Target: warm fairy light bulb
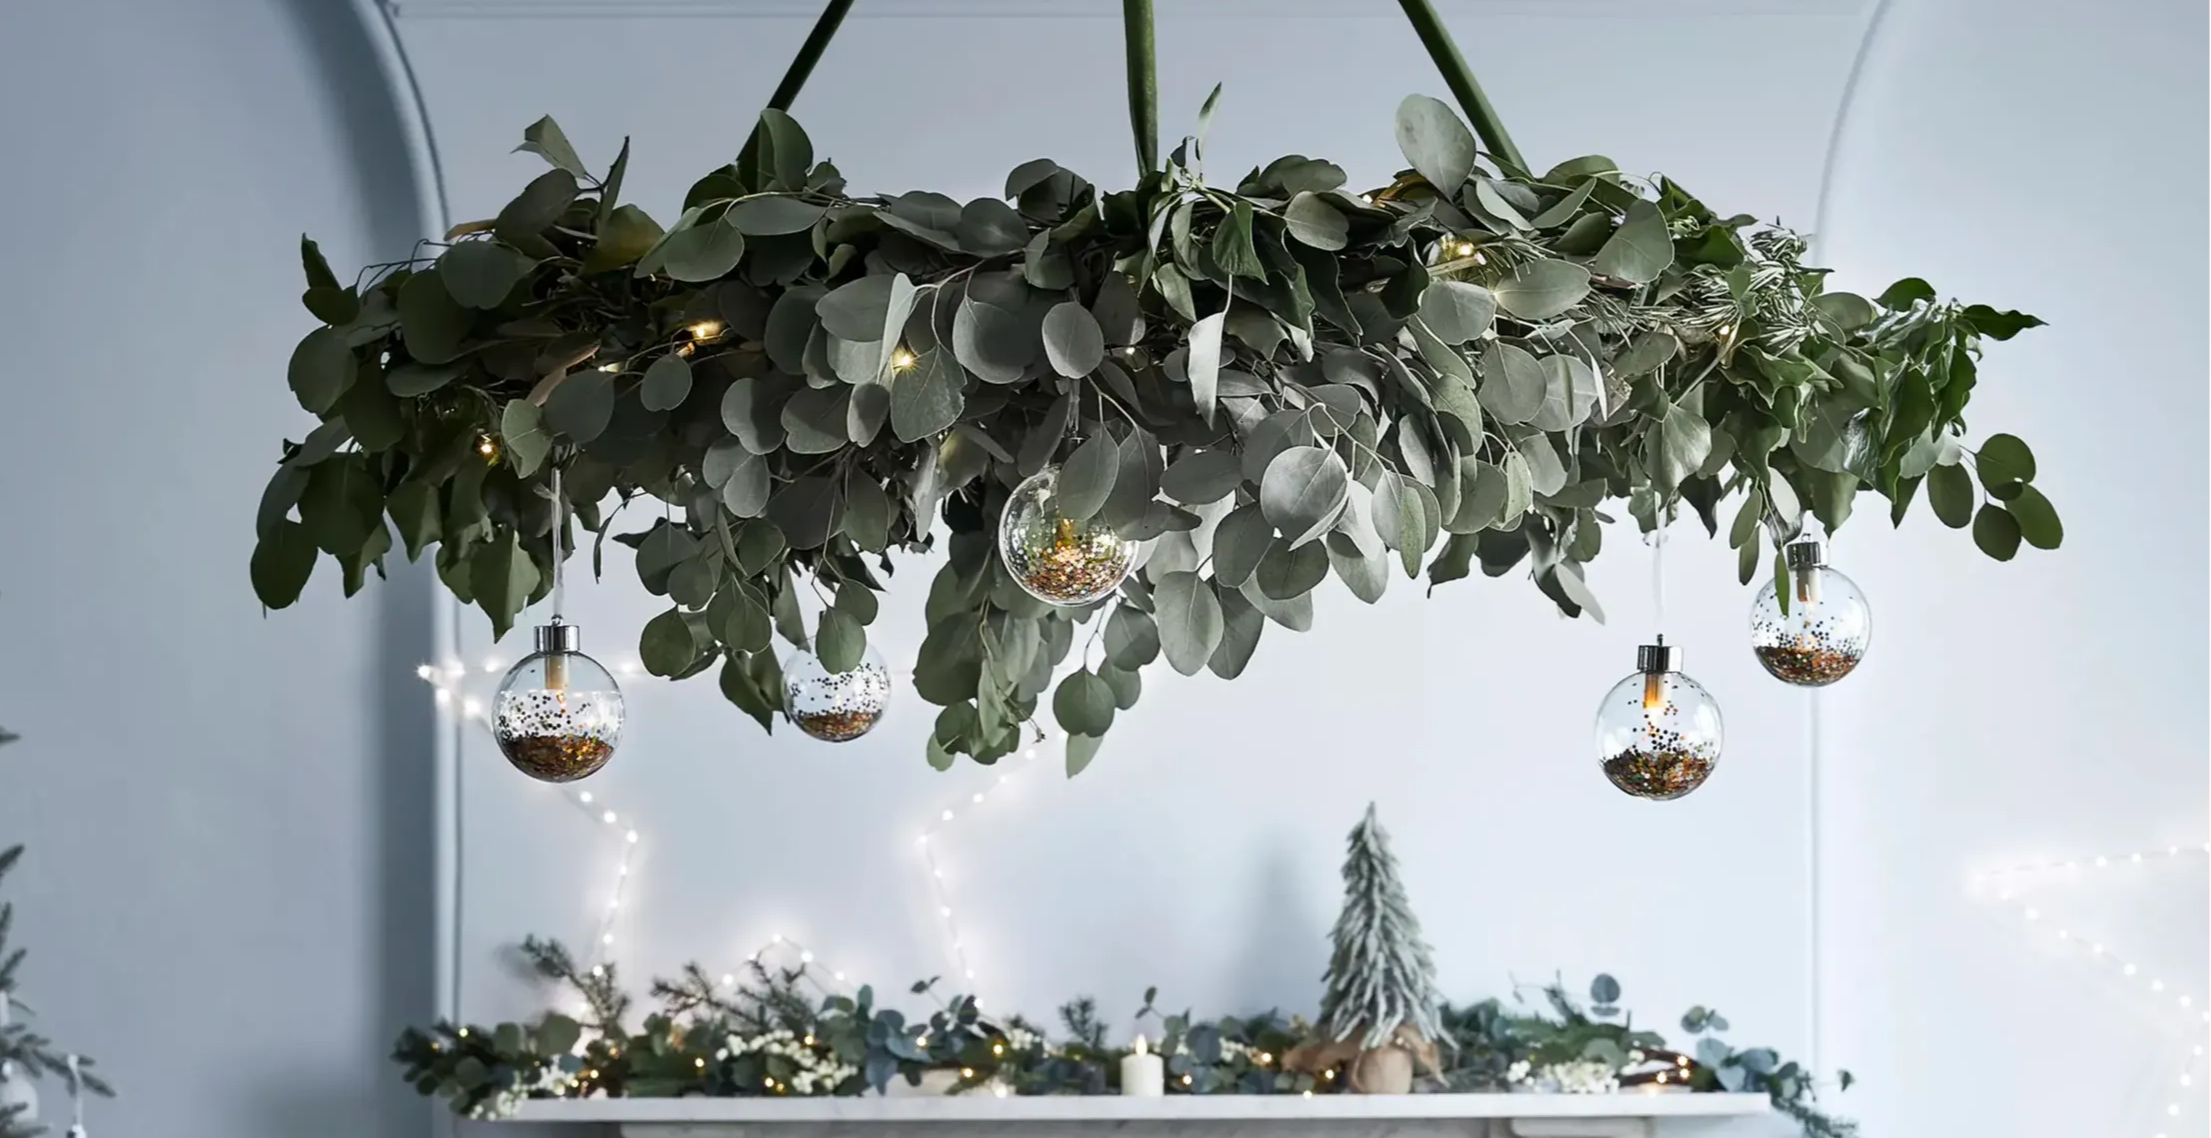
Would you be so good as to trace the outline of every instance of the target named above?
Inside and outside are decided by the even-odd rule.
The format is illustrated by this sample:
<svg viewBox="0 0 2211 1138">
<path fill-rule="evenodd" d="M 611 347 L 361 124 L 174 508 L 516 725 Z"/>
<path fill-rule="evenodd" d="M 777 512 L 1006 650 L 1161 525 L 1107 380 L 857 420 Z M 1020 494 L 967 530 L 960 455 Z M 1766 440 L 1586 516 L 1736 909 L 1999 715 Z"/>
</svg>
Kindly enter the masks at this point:
<svg viewBox="0 0 2211 1138">
<path fill-rule="evenodd" d="M 500 453 L 499 443 L 489 434 L 479 435 L 476 450 L 488 462 L 496 462 Z"/>
<path fill-rule="evenodd" d="M 1768 580 L 1753 603 L 1749 617 L 1753 653 L 1770 675 L 1796 686 L 1821 687 L 1836 682 L 1852 672 L 1870 648 L 1871 610 L 1862 593 L 1848 577 L 1826 566 L 1824 545 L 1815 539 L 1789 543 L 1784 553 L 1790 572 L 1792 601 L 1784 610 L 1774 581 Z"/>
<path fill-rule="evenodd" d="M 586 777 L 603 767 L 617 747 L 624 721 L 624 700 L 617 684 L 598 663 L 580 650 L 580 629 L 557 619 L 536 629 L 536 650 L 506 673 L 496 699 L 492 733 L 502 753 L 517 770 L 542 781 L 567 782 Z"/>
<path fill-rule="evenodd" d="M 689 331 L 695 340 L 709 340 L 715 338 L 721 333 L 723 326 L 721 322 L 708 320 L 695 323 L 689 327 Z"/>
<path fill-rule="evenodd" d="M 919 360 L 916 354 L 906 347 L 902 345 L 893 351 L 890 362 L 891 369 L 895 372 L 904 372 L 910 370 L 916 366 Z"/>
<path fill-rule="evenodd" d="M 1033 475 L 1014 489 L 1000 517 L 998 539 L 1001 560 L 1021 589 L 1051 605 L 1074 607 L 1087 605 L 1112 594 L 1133 571 L 1140 543 L 1123 537 L 1096 515 L 1080 522 L 1063 515 L 1056 506 L 1058 467 L 1053 466 Z"/>
<path fill-rule="evenodd" d="M 1664 644 L 1662 636 L 1657 643 L 1638 648 L 1638 671 L 1620 681 L 1604 698 L 1595 722 L 1595 740 L 1602 769 L 1614 786 L 1636 797 L 1662 801 L 1680 797 L 1700 787 L 1717 763 L 1723 740 L 1723 722 L 1717 703 L 1698 683 L 1680 671 L 1681 650 Z"/>
</svg>

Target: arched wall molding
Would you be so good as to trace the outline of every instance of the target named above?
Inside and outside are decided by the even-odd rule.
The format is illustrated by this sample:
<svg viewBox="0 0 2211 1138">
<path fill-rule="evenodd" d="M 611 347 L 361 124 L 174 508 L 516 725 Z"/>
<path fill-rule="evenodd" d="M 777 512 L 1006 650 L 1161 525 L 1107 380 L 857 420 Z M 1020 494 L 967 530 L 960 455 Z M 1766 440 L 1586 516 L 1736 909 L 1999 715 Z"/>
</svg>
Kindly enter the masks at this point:
<svg viewBox="0 0 2211 1138">
<path fill-rule="evenodd" d="M 406 50 L 394 24 L 392 7 L 381 0 L 348 0 L 372 51 L 396 115 L 408 159 L 416 215 L 423 225 L 417 239 L 441 237 L 451 223 L 436 135 Z M 434 909 L 431 951 L 435 1014 L 441 1017 L 456 1015 L 459 1004 L 460 978 L 455 921 L 459 912 L 461 877 L 458 855 L 458 725 L 441 719 L 434 734 L 433 777 L 437 790 L 434 808 Z M 433 586 L 430 639 L 433 651 L 442 656 L 457 650 L 460 609 L 451 596 Z"/>
<path fill-rule="evenodd" d="M 1822 805 L 1823 753 L 1821 729 L 1822 693 L 1815 689 L 1805 693 L 1805 741 L 1808 899 L 1807 906 L 1809 984 L 1807 1065 L 1815 1072 L 1825 1071 L 1827 1006 L 1824 936 L 1826 903 Z M 1851 121 L 1851 113 L 1893 0 L 1872 0 L 1850 66 L 1837 100 L 1820 179 L 1814 224 L 1809 239 L 1814 264 L 1825 252 L 1836 174 Z"/>
</svg>

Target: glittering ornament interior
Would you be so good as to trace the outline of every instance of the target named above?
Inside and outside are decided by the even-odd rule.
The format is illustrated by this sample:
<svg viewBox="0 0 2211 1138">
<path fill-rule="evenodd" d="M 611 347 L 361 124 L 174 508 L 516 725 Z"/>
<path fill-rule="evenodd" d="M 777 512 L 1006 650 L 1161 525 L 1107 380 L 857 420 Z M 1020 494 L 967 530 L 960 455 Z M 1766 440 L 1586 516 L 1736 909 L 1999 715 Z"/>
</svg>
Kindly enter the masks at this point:
<svg viewBox="0 0 2211 1138">
<path fill-rule="evenodd" d="M 809 736 L 829 742 L 850 741 L 868 733 L 882 720 L 893 692 L 890 671 L 880 656 L 871 646 L 860 664 L 841 674 L 829 672 L 814 653 L 800 649 L 783 662 L 785 712 L 790 721 Z"/>
<path fill-rule="evenodd" d="M 1604 774 L 1617 787 L 1630 795 L 1653 800 L 1668 800 L 1684 796 L 1702 785 L 1718 761 L 1723 741 L 1723 724 L 1718 705 L 1699 683 L 1677 670 L 1642 670 L 1623 679 L 1603 699 L 1596 722 L 1596 745 Z"/>
<path fill-rule="evenodd" d="M 1000 520 L 999 547 L 1004 565 L 1023 589 L 1038 599 L 1059 606 L 1083 606 L 1109 595 L 1128 577 L 1134 566 L 1140 543 L 1124 538 L 1096 517 L 1078 523 L 1059 512 L 1054 503 L 1058 469 L 1049 468 L 1023 481 L 1011 494 Z"/>
<path fill-rule="evenodd" d="M 1760 664 L 1773 676 L 1796 686 L 1819 687 L 1834 683 L 1852 672 L 1870 647 L 1871 608 L 1861 592 L 1845 575 L 1819 564 L 1797 567 L 1790 577 L 1791 602 L 1784 614 L 1774 582 L 1768 580 L 1753 604 L 1750 615 L 1752 649 Z"/>
<path fill-rule="evenodd" d="M 589 776 L 605 765 L 618 745 L 624 721 L 624 698 L 612 677 L 592 657 L 559 647 L 562 633 L 554 633 L 554 650 L 536 652 L 511 668 L 502 683 L 494 705 L 493 734 L 502 753 L 513 766 L 532 778 L 549 782 L 569 782 Z M 566 631 L 572 644 L 572 626 L 547 626 Z M 539 629 L 541 644 L 546 642 L 546 629 Z"/>
</svg>

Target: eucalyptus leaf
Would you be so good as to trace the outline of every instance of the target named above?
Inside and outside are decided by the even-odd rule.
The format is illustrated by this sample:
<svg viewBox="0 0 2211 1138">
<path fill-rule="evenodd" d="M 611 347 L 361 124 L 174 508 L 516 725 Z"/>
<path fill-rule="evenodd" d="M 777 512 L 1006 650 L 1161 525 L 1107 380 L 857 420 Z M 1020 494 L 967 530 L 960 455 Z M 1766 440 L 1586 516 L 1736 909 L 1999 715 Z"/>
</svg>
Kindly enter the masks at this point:
<svg viewBox="0 0 2211 1138">
<path fill-rule="evenodd" d="M 615 396 L 612 376 L 594 369 L 571 373 L 561 380 L 545 400 L 543 415 L 546 426 L 579 444 L 590 443 L 605 431 L 613 416 Z"/>
<path fill-rule="evenodd" d="M 317 328 L 306 335 L 292 353 L 288 369 L 289 384 L 303 409 L 318 415 L 331 410 L 354 381 L 357 373 L 357 361 L 341 333 L 332 328 Z"/>
<path fill-rule="evenodd" d="M 1110 686 L 1097 674 L 1087 671 L 1076 671 L 1062 679 L 1053 698 L 1053 710 L 1056 721 L 1070 735 L 1102 736 L 1110 729 L 1116 710 L 1114 694 Z"/>
<path fill-rule="evenodd" d="M 1216 580 L 1227 587 L 1240 587 L 1249 580 L 1264 555 L 1274 542 L 1274 527 L 1265 517 L 1259 504 L 1255 502 L 1236 507 L 1215 528 L 1212 541 L 1213 572 Z"/>
<path fill-rule="evenodd" d="M 1171 498 L 1186 505 L 1201 505 L 1215 502 L 1233 493 L 1242 484 L 1241 461 L 1239 455 L 1227 450 L 1201 450 L 1187 453 L 1166 468 L 1161 480 L 1161 490 Z"/>
<path fill-rule="evenodd" d="M 1430 332 L 1448 344 L 1462 344 L 1476 339 L 1489 331 L 1497 310 L 1497 301 L 1488 290 L 1478 285 L 1454 280 L 1436 280 L 1420 296 L 1419 316 Z"/>
<path fill-rule="evenodd" d="M 1100 430 L 1076 447 L 1062 467 L 1056 479 L 1053 501 L 1054 508 L 1069 520 L 1079 523 L 1087 521 L 1105 504 L 1113 489 L 1119 466 L 1119 450 L 1114 438 Z"/>
<path fill-rule="evenodd" d="M 520 253 L 490 240 L 463 241 L 450 247 L 437 260 L 439 276 L 453 299 L 469 309 L 488 309 L 499 307 L 536 262 Z"/>
<path fill-rule="evenodd" d="M 2059 548 L 2063 539 L 2063 526 L 2055 510 L 2040 491 L 2029 485 L 2019 487 L 2017 494 L 2004 503 L 2004 508 L 2014 519 L 2026 543 L 2036 548 L 2047 550 Z"/>
<path fill-rule="evenodd" d="M 584 258 L 580 270 L 584 274 L 604 272 L 632 265 L 655 247 L 665 235 L 661 227 L 639 207 L 624 204 L 616 207 L 600 227 L 596 243 Z"/>
<path fill-rule="evenodd" d="M 514 152 L 528 152 L 537 154 L 553 166 L 579 177 L 589 177 L 590 173 L 557 123 L 549 116 L 543 116 L 525 129 L 523 142 L 514 148 Z"/>
<path fill-rule="evenodd" d="M 1212 588 L 1192 571 L 1167 573 L 1154 582 L 1155 615 L 1162 649 L 1170 665 L 1182 675 L 1193 675 L 1206 667 L 1223 634 L 1223 616 L 1219 602 Z"/>
<path fill-rule="evenodd" d="M 1161 644 L 1157 627 L 1152 616 L 1123 603 L 1115 607 L 1105 626 L 1104 644 L 1107 657 L 1115 667 L 1132 671 L 1152 662 L 1159 654 Z"/>
<path fill-rule="evenodd" d="M 1018 381 L 1036 354 L 1039 345 L 1033 328 L 1017 314 L 992 304 L 969 297 L 958 306 L 952 330 L 952 351 L 961 365 L 987 383 L 1005 384 Z"/>
<path fill-rule="evenodd" d="M 1549 391 L 1550 375 L 1532 354 L 1516 346 L 1493 340 L 1484 348 L 1481 384 L 1478 393 L 1481 406 L 1502 424 L 1525 424 L 1542 411 Z"/>
<path fill-rule="evenodd" d="M 732 221 L 730 214 L 724 213 L 707 220 L 696 220 L 669 233 L 663 238 L 656 253 L 657 263 L 672 279 L 690 282 L 712 281 L 728 275 L 737 267 L 746 250 L 745 236 Z"/>
<path fill-rule="evenodd" d="M 1198 319 L 1189 332 L 1186 368 L 1192 402 L 1207 425 L 1213 423 L 1222 353 L 1222 335 L 1225 327 L 1226 311 Z"/>
<path fill-rule="evenodd" d="M 1475 141 L 1470 131 L 1449 106 L 1429 96 L 1411 95 L 1402 101 L 1396 113 L 1395 130 L 1398 145 L 1408 163 L 1432 185 L 1448 196 L 1455 194 L 1472 172 L 1477 154 Z"/>
<path fill-rule="evenodd" d="M 265 607 L 273 609 L 285 608 L 296 602 L 311 576 L 318 553 L 317 547 L 301 523 L 279 518 L 265 533 L 261 534 L 251 557 L 250 576 L 255 593 Z"/>
<path fill-rule="evenodd" d="M 1317 541 L 1295 547 L 1278 539 L 1270 547 L 1255 570 L 1251 583 L 1267 598 L 1278 601 L 1290 600 L 1307 594 L 1327 577 L 1330 565 L 1325 544 Z"/>
<path fill-rule="evenodd" d="M 1622 223 L 1591 260 L 1590 269 L 1595 273 L 1633 284 L 1647 284 L 1656 280 L 1673 261 L 1674 255 L 1671 237 L 1666 221 L 1656 205 L 1639 198 L 1630 203 Z"/>
<path fill-rule="evenodd" d="M 1087 376 L 1098 367 L 1104 356 L 1105 343 L 1101 327 L 1089 310 L 1078 303 L 1070 301 L 1056 305 L 1046 314 L 1042 326 L 1044 351 L 1050 364 L 1059 374 L 1072 378 Z"/>
<path fill-rule="evenodd" d="M 893 433 L 903 442 L 914 442 L 941 432 L 957 421 L 964 406 L 963 388 L 966 378 L 950 348 L 940 347 L 918 355 L 914 367 L 892 377 L 889 415 Z"/>
<path fill-rule="evenodd" d="M 1293 196 L 1283 211 L 1289 234 L 1300 242 L 1318 249 L 1334 251 L 1346 248 L 1349 225 L 1346 217 L 1318 195 L 1307 190 Z"/>
<path fill-rule="evenodd" d="M 1207 668 L 1222 679 L 1233 680 L 1241 675 L 1253 657 L 1264 630 L 1266 617 L 1239 590 L 1220 586 L 1217 581 L 1214 594 L 1222 614 L 1222 634 L 1214 651 L 1207 661 Z"/>
<path fill-rule="evenodd" d="M 822 218 L 825 212 L 824 208 L 793 197 L 777 195 L 750 197 L 732 204 L 726 216 L 726 224 L 743 234 L 751 236 L 772 236 L 806 231 Z"/>
<path fill-rule="evenodd" d="M 2009 561 L 2015 556 L 2022 538 L 2022 531 L 2018 520 L 2002 504 L 1992 501 L 1983 504 L 1973 519 L 1972 534 L 1975 544 L 1988 556 L 1999 561 Z"/>
<path fill-rule="evenodd" d="M 526 477 L 534 473 L 550 455 L 553 441 L 543 428 L 540 409 L 525 399 L 509 400 L 502 414 L 500 436 L 506 457 L 513 465 L 518 475 Z"/>
<path fill-rule="evenodd" d="M 1316 446 L 1298 446 L 1283 451 L 1270 462 L 1260 483 L 1259 503 L 1267 521 L 1281 531 L 1292 549 L 1315 539 L 1332 525 L 1348 499 L 1349 471 L 1332 449 Z"/>
<path fill-rule="evenodd" d="M 1960 529 L 1972 524 L 1976 498 L 1971 475 L 1960 465 L 1939 465 L 1927 472 L 1925 486 L 1929 505 L 1939 520 L 1949 528 Z"/>
<path fill-rule="evenodd" d="M 671 353 L 661 357 L 648 367 L 643 377 L 639 392 L 642 405 L 649 410 L 671 410 L 681 405 L 688 397 L 693 385 L 692 369 L 688 361 L 679 355 Z"/>
<path fill-rule="evenodd" d="M 698 657 L 700 649 L 693 627 L 680 609 L 670 608 L 647 622 L 640 634 L 639 659 L 648 673 L 666 678 L 671 678 L 688 672 Z"/>
<path fill-rule="evenodd" d="M 1102 737 L 1093 735 L 1073 734 L 1067 737 L 1064 744 L 1065 754 L 1065 771 L 1067 778 L 1075 777 L 1088 767 L 1095 758 L 1102 743 Z M 936 743 L 932 740 L 930 745 L 933 749 Z M 947 755 L 946 766 L 951 761 Z"/>
<path fill-rule="evenodd" d="M 511 530 L 502 530 L 490 541 L 475 547 L 468 557 L 468 574 L 471 591 L 478 605 L 491 620 L 495 639 L 503 637 L 538 585 L 540 574 L 534 562 L 521 547 L 518 536 Z"/>
<path fill-rule="evenodd" d="M 1673 490 L 1699 469 L 1709 451 L 1711 444 L 1711 429 L 1701 416 L 1685 406 L 1677 404 L 1667 410 L 1658 429 L 1651 437 L 1650 449 L 1646 456 L 1649 472 L 1662 488 Z"/>
<path fill-rule="evenodd" d="M 848 612 L 833 609 L 823 613 L 820 617 L 814 642 L 814 651 L 824 670 L 833 676 L 849 673 L 864 661 L 866 646 L 866 632 L 861 622 Z"/>
<path fill-rule="evenodd" d="M 1982 485 L 1993 493 L 2013 483 L 2031 482 L 2037 473 L 2035 459 L 2031 451 L 2023 441 L 2009 434 L 1997 434 L 1989 437 L 1982 445 L 1976 457 L 1976 469 Z"/>
<path fill-rule="evenodd" d="M 1541 322 L 1561 315 L 1580 303 L 1590 292 L 1590 272 L 1578 264 L 1558 259 L 1544 259 L 1523 264 L 1492 286 L 1491 291 L 1498 305 L 1506 312 L 1524 321 Z"/>
</svg>

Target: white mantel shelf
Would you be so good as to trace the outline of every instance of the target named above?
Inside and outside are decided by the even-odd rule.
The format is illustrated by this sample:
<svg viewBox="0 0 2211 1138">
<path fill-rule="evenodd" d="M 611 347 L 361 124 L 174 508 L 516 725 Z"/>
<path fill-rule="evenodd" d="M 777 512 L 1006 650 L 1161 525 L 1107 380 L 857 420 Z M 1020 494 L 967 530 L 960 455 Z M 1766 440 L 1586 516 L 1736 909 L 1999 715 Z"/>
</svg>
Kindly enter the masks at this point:
<svg viewBox="0 0 2211 1138">
<path fill-rule="evenodd" d="M 1008 1138 L 1019 1136 L 1105 1135 L 1140 1136 L 1330 1135 L 1487 1136 L 1494 1138 L 1646 1138 L 1663 1132 L 1659 1120 L 1713 1120 L 1768 1114 L 1768 1097 L 1755 1094 L 1622 1093 L 1605 1095 L 1469 1094 L 1278 1096 L 1232 1095 L 1143 1098 L 1112 1096 L 913 1096 L 795 1099 L 641 1099 L 535 1100 L 522 1103 L 514 1121 L 614 1125 L 625 1138 L 730 1138 L 777 1135 L 798 1138 L 987 1135 Z"/>
</svg>

